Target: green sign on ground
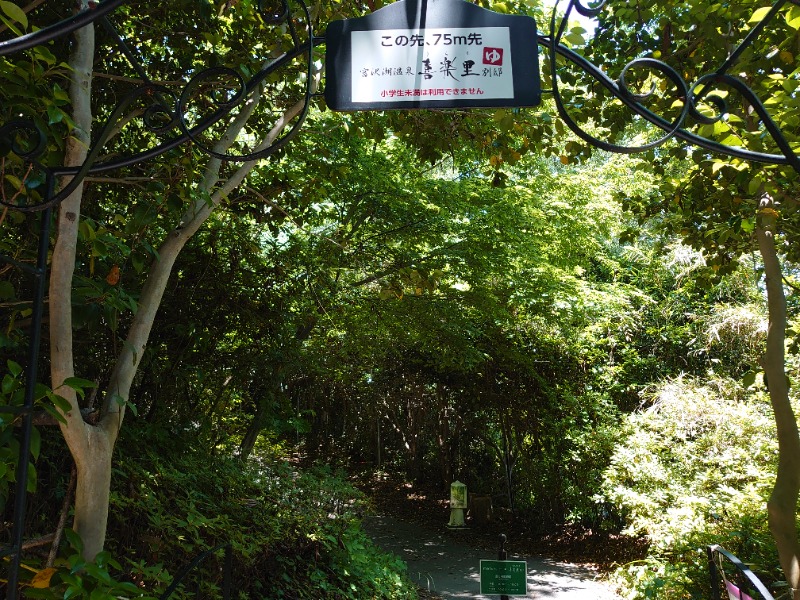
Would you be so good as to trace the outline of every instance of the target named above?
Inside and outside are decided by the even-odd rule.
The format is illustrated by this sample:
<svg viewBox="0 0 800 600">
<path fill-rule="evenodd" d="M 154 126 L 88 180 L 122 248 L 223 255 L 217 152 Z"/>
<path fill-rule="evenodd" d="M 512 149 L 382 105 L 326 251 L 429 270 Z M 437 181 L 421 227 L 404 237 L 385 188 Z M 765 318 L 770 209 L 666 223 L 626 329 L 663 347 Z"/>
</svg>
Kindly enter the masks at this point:
<svg viewBox="0 0 800 600">
<path fill-rule="evenodd" d="M 480 560 L 480 595 L 489 595 L 527 596 L 527 565 L 525 561 Z"/>
</svg>

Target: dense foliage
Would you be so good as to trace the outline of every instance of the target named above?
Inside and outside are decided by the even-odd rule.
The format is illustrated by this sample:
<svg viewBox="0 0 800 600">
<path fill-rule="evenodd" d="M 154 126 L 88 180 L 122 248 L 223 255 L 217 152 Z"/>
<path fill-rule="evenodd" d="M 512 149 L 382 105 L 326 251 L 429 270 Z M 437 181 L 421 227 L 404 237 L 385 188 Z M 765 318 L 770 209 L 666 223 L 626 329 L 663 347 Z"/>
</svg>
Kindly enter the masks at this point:
<svg viewBox="0 0 800 600">
<path fill-rule="evenodd" d="M 646 407 L 626 418 L 624 442 L 617 446 L 604 477 L 602 496 L 623 510 L 629 532 L 647 535 L 651 543 L 647 559 L 620 567 L 615 574 L 631 588 L 625 596 L 631 598 L 665 598 L 704 597 L 707 592 L 706 574 L 708 569 L 705 546 L 719 544 L 739 556 L 745 556 L 753 569 L 773 586 L 775 593 L 782 591 L 774 544 L 769 535 L 764 507 L 773 482 L 777 445 L 768 430 L 772 419 L 771 410 L 762 393 L 747 393 L 738 382 L 725 378 L 714 378 L 701 382 L 693 378 L 681 377 L 662 383 L 646 393 Z"/>
<path fill-rule="evenodd" d="M 301 137 L 268 159 L 245 167 L 212 160 L 195 145 L 180 146 L 154 161 L 86 180 L 68 285 L 48 290 L 48 333 L 70 316 L 72 376 L 51 380 L 60 340 L 45 340 L 36 397 L 42 418 L 34 433 L 30 473 L 16 473 L 18 417 L 0 421 L 0 508 L 9 522 L 12 483 L 24 476 L 31 492 L 28 534 L 50 534 L 71 500 L 69 453 L 52 425 L 71 417 L 92 436 L 104 421 L 115 438 L 107 548 L 87 563 L 81 539 L 69 534 L 52 571 L 37 554 L 26 554 L 25 566 L 38 571 L 30 597 L 152 596 L 165 589 L 179 568 L 206 549 L 230 542 L 243 596 L 273 598 L 413 598 L 396 560 L 375 552 L 357 526 L 364 499 L 326 466 L 307 470 L 299 462 L 389 469 L 442 491 L 456 478 L 493 499 L 497 512 L 541 534 L 565 525 L 646 538 L 648 557 L 620 568 L 615 576 L 628 598 L 696 598 L 704 596 L 703 545 L 720 542 L 752 564 L 770 585 L 782 578 L 764 509 L 778 462 L 761 356 L 767 332 L 761 260 L 753 255 L 754 232 L 769 226 L 786 265 L 791 335 L 796 314 L 796 175 L 787 169 L 747 165 L 672 143 L 639 159 L 594 153 L 570 136 L 548 102 L 532 110 L 336 115 L 315 104 Z M 133 2 L 112 19 L 123 36 L 146 56 L 151 75 L 174 92 L 202 65 L 225 65 L 246 76 L 287 46 L 296 32 L 258 20 L 255 1 L 182 3 L 157 8 Z M 644 7 L 614 2 L 601 18 L 593 48 L 610 72 L 634 53 L 670 58 L 689 81 L 735 36 L 751 30 L 754 4 L 656 3 Z M 0 61 L 2 119 L 28 115 L 51 134 L 45 161 L 59 165 L 76 130 L 68 88 L 70 43 L 62 40 Z M 19 406 L 31 324 L 31 278 L 16 265 L 33 262 L 41 215 L 2 212 L 0 252 L 16 261 L 0 268 L 2 404 Z M 800 17 L 794 4 L 765 39 L 779 59 L 764 86 L 791 143 L 797 126 L 795 45 Z M 560 73 L 570 108 L 599 133 L 630 141 L 652 140 L 653 134 L 565 67 Z M 294 105 L 308 76 L 296 62 L 252 92 L 257 107 L 230 146 L 239 151 L 255 143 Z M 98 29 L 92 114 L 100 122 L 136 78 Z M 726 120 L 698 126 L 702 133 L 760 150 L 774 149 L 761 124 L 732 114 Z M 2 146 L 2 194 L 39 198 L 43 181 Z M 136 105 L 102 151 L 111 158 L 157 143 L 138 121 L 145 107 Z M 57 18 L 52 8 L 31 6 L 30 19 L 12 2 L 0 2 L 3 27 L 17 34 Z M 177 596 L 217 594 L 222 552 L 210 556 Z M 313 25 L 373 10 L 381 3 L 312 5 Z M 158 313 L 145 340 L 128 337 L 147 310 Z M 171 259 L 161 296 L 153 303 L 151 279 Z M 117 371 L 135 363 L 125 394 L 114 391 Z M 764 54 L 747 53 L 745 68 L 757 74 L 767 69 Z M 178 251 L 164 256 L 189 222 L 197 226 Z M 652 106 L 668 115 L 676 100 L 666 93 Z M 204 132 L 203 143 L 216 143 L 222 127 Z M 189 112 L 197 119 L 211 105 L 200 103 Z M 146 9 L 159 31 L 139 19 Z M 566 42 L 582 45 L 579 27 Z M 643 89 L 659 78 L 640 74 Z M 495 2 L 496 10 L 529 10 Z"/>
<path fill-rule="evenodd" d="M 152 426 L 133 428 L 120 448 L 120 466 L 115 473 L 108 549 L 91 569 L 80 557 L 80 539 L 70 536 L 53 568 L 40 568 L 38 560 L 27 559 L 29 585 L 27 597 L 159 597 L 186 566 L 210 548 L 220 547 L 189 573 L 170 598 L 218 597 L 223 583 L 224 546 L 231 545 L 232 561 L 229 567 L 234 589 L 244 597 L 310 599 L 415 598 L 414 587 L 405 579 L 403 563 L 374 547 L 360 527 L 360 518 L 370 510 L 367 500 L 343 478 L 326 467 L 300 469 L 280 456 L 261 453 L 259 460 L 248 464 L 227 455 L 210 455 L 195 443 L 192 431 L 166 431 Z M 61 504 L 69 476 L 68 462 L 62 454 L 41 457 L 51 486 L 32 495 L 31 501 L 42 508 L 29 529 L 47 528 Z M 61 445 L 51 440 L 50 448 L 55 451 Z"/>
</svg>

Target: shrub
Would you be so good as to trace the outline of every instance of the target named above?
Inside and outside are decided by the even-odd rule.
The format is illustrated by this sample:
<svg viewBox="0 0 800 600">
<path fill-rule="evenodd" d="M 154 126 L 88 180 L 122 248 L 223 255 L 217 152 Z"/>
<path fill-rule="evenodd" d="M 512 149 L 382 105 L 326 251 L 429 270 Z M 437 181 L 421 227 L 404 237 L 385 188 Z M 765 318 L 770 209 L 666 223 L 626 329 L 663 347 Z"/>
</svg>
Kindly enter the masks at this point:
<svg viewBox="0 0 800 600">
<path fill-rule="evenodd" d="M 769 404 L 760 392 L 747 395 L 739 383 L 718 377 L 703 384 L 689 377 L 680 377 L 655 386 L 646 396 L 647 407 L 629 416 L 625 426 L 625 438 L 617 447 L 605 475 L 600 499 L 610 501 L 627 516 L 627 533 L 646 535 L 650 542 L 649 556 L 643 561 L 620 567 L 616 573 L 617 581 L 625 588 L 624 597 L 628 599 L 651 598 L 703 598 L 707 596 L 707 571 L 705 546 L 717 542 L 752 565 L 752 569 L 771 582 L 780 579 L 776 552 L 767 526 L 766 501 L 772 487 L 777 456 L 777 444 L 772 435 L 774 425 Z"/>
<path fill-rule="evenodd" d="M 144 584 L 148 569 L 151 576 L 159 572 L 157 564 L 174 573 L 203 551 L 228 542 L 232 545 L 234 584 L 241 597 L 314 599 L 413 598 L 415 594 L 402 573 L 405 565 L 399 560 L 376 550 L 360 528 L 359 516 L 365 509 L 365 500 L 357 490 L 327 468 L 300 469 L 275 456 L 247 464 L 235 458 L 213 456 L 193 448 L 190 441 L 175 437 L 155 436 L 150 432 L 146 441 L 140 431 L 136 444 L 125 443 L 115 472 L 108 547 L 116 555 L 125 557 L 133 578 Z M 203 598 L 220 595 L 222 555 L 204 561 L 172 597 L 195 597 L 197 585 Z"/>
</svg>

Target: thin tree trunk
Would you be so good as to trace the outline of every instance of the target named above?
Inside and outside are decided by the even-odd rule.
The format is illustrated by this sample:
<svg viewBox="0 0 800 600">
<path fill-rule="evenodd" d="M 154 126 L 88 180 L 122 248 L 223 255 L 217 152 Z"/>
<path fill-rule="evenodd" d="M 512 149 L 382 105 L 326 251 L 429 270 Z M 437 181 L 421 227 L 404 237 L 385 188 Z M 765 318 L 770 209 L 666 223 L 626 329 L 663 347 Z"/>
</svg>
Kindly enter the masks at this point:
<svg viewBox="0 0 800 600">
<path fill-rule="evenodd" d="M 76 392 L 62 383 L 74 374 L 74 363 L 71 306 L 71 291 L 75 262 L 82 193 L 82 185 L 60 205 L 57 237 L 52 261 L 50 290 L 51 336 L 51 376 L 53 388 L 72 404 L 60 428 L 76 463 L 77 481 L 73 529 L 80 535 L 84 545 L 83 558 L 91 561 L 103 549 L 108 517 L 113 449 L 121 427 L 132 384 L 149 337 L 152 326 L 175 261 L 187 241 L 202 225 L 219 203 L 240 184 L 257 163 L 253 161 L 242 165 L 228 180 L 218 186 L 221 160 L 215 158 L 210 160 L 199 188 L 210 196 L 211 202 L 200 196 L 178 226 L 167 237 L 159 249 L 159 258 L 152 265 L 124 346 L 116 360 L 103 401 L 100 420 L 95 427 L 83 421 Z M 76 31 L 74 49 L 70 60 L 71 74 L 70 93 L 76 130 L 66 143 L 65 166 L 78 166 L 84 163 L 91 141 L 91 78 L 94 53 L 94 28 L 90 25 Z M 214 149 L 221 153 L 226 152 L 248 120 L 261 99 L 260 92 L 256 90 Z M 302 112 L 303 102 L 299 102 L 286 111 L 265 136 L 258 149 L 270 146 L 295 116 Z M 81 9 L 87 9 L 88 0 L 81 0 Z"/>
<path fill-rule="evenodd" d="M 109 445 L 105 432 L 84 422 L 76 392 L 62 383 L 74 374 L 74 364 L 72 322 L 72 287 L 83 189 L 80 185 L 59 207 L 57 234 L 51 266 L 49 309 L 50 313 L 51 378 L 53 389 L 70 402 L 71 408 L 64 416 L 66 422 L 61 424 L 62 432 L 75 461 L 77 470 L 76 515 L 73 527 L 84 542 L 84 558 L 91 560 L 103 547 L 108 508 L 108 485 L 110 478 L 110 456 L 107 461 L 102 457 Z M 66 142 L 64 166 L 77 167 L 85 161 L 90 143 L 92 117 L 90 104 L 94 50 L 94 30 L 92 24 L 75 31 L 73 51 L 70 58 L 71 78 L 69 91 L 76 127 Z M 82 2 L 81 9 L 87 10 L 86 2 Z"/>
<path fill-rule="evenodd" d="M 94 560 L 97 554 L 103 550 L 106 533 L 109 508 L 111 476 L 111 462 L 114 442 L 100 428 L 86 425 L 89 451 L 85 453 L 73 453 L 76 462 L 77 476 L 73 528 L 80 536 L 83 542 L 83 557 L 87 560 Z"/>
<path fill-rule="evenodd" d="M 58 555 L 58 551 L 69 512 L 72 503 L 73 497 L 77 482 L 77 471 L 74 466 L 71 470 L 70 478 L 63 502 L 61 511 L 56 530 L 53 536 L 52 545 L 45 566 L 48 568 L 52 568 Z"/>
<path fill-rule="evenodd" d="M 270 397 L 270 393 L 266 393 L 258 398 L 256 411 L 248 427 L 245 435 L 240 445 L 240 451 L 239 456 L 242 461 L 246 461 L 252 453 L 259 435 L 263 429 L 267 411 L 267 404 Z"/>
<path fill-rule="evenodd" d="M 767 505 L 770 530 L 775 540 L 781 565 L 787 582 L 793 591 L 792 599 L 800 600 L 800 547 L 796 522 L 796 510 L 800 485 L 800 440 L 796 418 L 789 400 L 788 383 L 785 371 L 785 352 L 784 347 L 787 318 L 786 302 L 783 288 L 781 267 L 777 254 L 773 232 L 763 221 L 756 229 L 757 238 L 765 269 L 769 323 L 765 352 L 762 362 L 775 417 L 779 449 L 779 461 L 775 484 Z M 767 198 L 762 202 L 762 211 L 774 211 L 771 200 Z"/>
</svg>

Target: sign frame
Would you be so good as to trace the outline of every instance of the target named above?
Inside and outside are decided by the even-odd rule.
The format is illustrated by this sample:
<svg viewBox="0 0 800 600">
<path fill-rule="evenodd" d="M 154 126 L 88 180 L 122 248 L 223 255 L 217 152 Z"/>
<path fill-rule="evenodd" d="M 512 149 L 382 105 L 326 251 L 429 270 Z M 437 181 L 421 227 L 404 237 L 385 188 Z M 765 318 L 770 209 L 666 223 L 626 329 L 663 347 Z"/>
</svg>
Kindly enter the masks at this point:
<svg viewBox="0 0 800 600">
<path fill-rule="evenodd" d="M 480 562 L 480 595 L 487 595 L 528 596 L 527 581 L 527 562 L 510 560 L 482 560 Z"/>
<path fill-rule="evenodd" d="M 506 108 L 531 107 L 540 104 L 541 96 L 536 21 L 530 16 L 501 14 L 480 7 L 465 0 L 399 0 L 363 17 L 332 21 L 326 31 L 326 73 L 325 100 L 330 110 L 341 111 L 471 108 Z M 408 88 L 402 101 L 387 94 L 385 98 L 353 98 L 357 83 L 352 72 L 370 55 L 364 49 L 370 38 L 394 40 L 411 38 L 420 44 L 420 56 L 440 41 L 458 42 L 450 49 L 463 52 L 469 42 L 475 42 L 466 31 L 471 31 L 481 41 L 481 32 L 486 32 L 487 40 L 504 39 L 502 30 L 507 31 L 508 55 L 504 59 L 502 49 L 486 48 L 487 54 L 479 67 L 492 67 L 491 59 L 499 56 L 500 64 L 505 60 L 512 73 L 512 93 L 498 92 L 504 97 L 496 97 L 497 93 L 489 92 L 485 98 L 470 94 L 462 98 L 458 92 L 472 91 L 478 88 L 421 90 L 426 74 L 420 64 L 414 64 L 412 76 L 417 82 L 414 96 Z M 442 30 L 458 31 L 448 39 Z M 359 51 L 354 59 L 354 43 Z M 433 91 L 450 92 L 440 96 Z M 429 90 L 432 95 L 418 95 Z M 377 66 L 387 71 L 384 63 Z"/>
</svg>

